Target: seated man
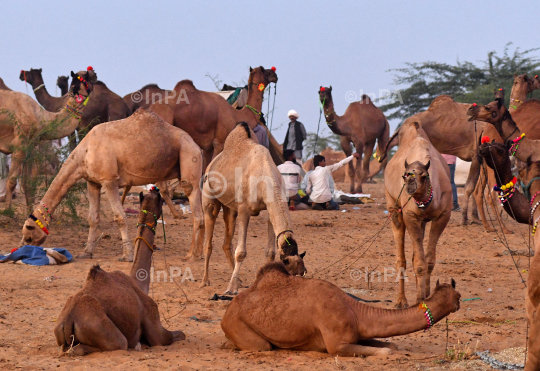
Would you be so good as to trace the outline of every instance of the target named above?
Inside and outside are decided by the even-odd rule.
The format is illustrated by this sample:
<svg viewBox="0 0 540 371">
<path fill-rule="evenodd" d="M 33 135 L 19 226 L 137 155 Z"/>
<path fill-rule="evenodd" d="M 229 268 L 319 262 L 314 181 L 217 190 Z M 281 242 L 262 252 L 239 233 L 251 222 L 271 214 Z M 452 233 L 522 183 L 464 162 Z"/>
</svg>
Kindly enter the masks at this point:
<svg viewBox="0 0 540 371">
<path fill-rule="evenodd" d="M 300 203 L 300 197 L 298 194 L 299 184 L 302 178 L 305 174 L 305 172 L 302 168 L 296 161 L 295 150 L 284 150 L 283 155 L 285 162 L 277 167 L 281 174 L 284 180 L 286 190 L 286 194 L 289 205 L 289 209 L 293 211 L 296 210 L 296 204 Z"/>
<path fill-rule="evenodd" d="M 313 203 L 312 208 L 314 210 L 339 210 L 339 205 L 333 200 L 328 180 L 328 175 L 342 167 L 355 158 L 360 158 L 360 154 L 354 152 L 354 154 L 346 158 L 335 164 L 327 166 L 324 156 L 318 155 L 315 156 L 313 162 L 315 168 L 309 175 L 306 193 L 310 195 L 310 199 Z"/>
</svg>

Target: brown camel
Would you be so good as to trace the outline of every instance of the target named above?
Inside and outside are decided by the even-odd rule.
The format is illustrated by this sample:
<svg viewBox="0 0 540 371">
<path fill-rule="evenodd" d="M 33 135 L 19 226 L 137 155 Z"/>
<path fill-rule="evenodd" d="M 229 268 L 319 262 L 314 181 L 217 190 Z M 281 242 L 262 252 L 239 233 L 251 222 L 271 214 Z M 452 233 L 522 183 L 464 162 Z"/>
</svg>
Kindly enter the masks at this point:
<svg viewBox="0 0 540 371">
<path fill-rule="evenodd" d="M 73 85 L 70 93 L 66 98 L 66 103 L 63 109 L 56 113 L 45 111 L 30 97 L 23 93 L 4 90 L 0 90 L 0 152 L 7 154 L 12 154 L 12 165 L 9 170 L 5 200 L 7 209 L 11 207 L 12 194 L 16 186 L 17 180 L 21 173 L 26 156 L 26 152 L 29 141 L 36 137 L 40 140 L 49 140 L 60 139 L 70 134 L 79 125 L 81 112 L 85 110 L 84 100 L 89 98 L 90 92 L 84 83 L 78 80 L 78 84 Z"/>
<path fill-rule="evenodd" d="M 133 261 L 133 245 L 129 239 L 125 213 L 121 204 L 117 188 L 160 182 L 175 178 L 179 179 L 188 198 L 193 212 L 193 230 L 191 253 L 202 250 L 203 221 L 199 183 L 202 175 L 202 156 L 199 148 L 187 133 L 166 123 L 151 111 L 142 109 L 128 118 L 98 125 L 90 131 L 70 155 L 60 170 L 38 206 L 23 225 L 21 245 L 26 244 L 41 245 L 48 235 L 39 224 L 48 225 L 49 220 L 44 219 L 44 215 L 52 216 L 57 206 L 70 188 L 81 179 L 85 179 L 88 185 L 89 213 L 88 217 L 90 228 L 87 244 L 83 254 L 78 258 L 92 258 L 98 234 L 101 188 L 103 187 L 114 214 L 114 218 L 121 232 L 123 247 L 123 255 L 120 261 Z"/>
<path fill-rule="evenodd" d="M 154 236 L 153 228 L 161 214 L 161 198 L 158 192 L 151 191 L 146 197 L 140 194 L 141 212 L 139 213 L 136 256 L 129 276 L 120 271 L 106 272 L 97 265 L 91 268 L 83 288 L 77 293 L 69 298 L 60 314 L 54 331 L 57 343 L 60 348 L 60 356 L 67 350 L 68 354 L 81 355 L 101 351 L 124 350 L 131 348 L 140 349 L 142 341 L 151 346 L 164 346 L 185 339 L 185 334 L 181 331 L 168 331 L 161 325 L 158 307 L 154 300 L 148 296 L 148 285 L 152 259 Z"/>
<path fill-rule="evenodd" d="M 223 151 L 208 165 L 203 182 L 203 207 L 205 219 L 205 267 L 202 286 L 209 285 L 209 262 L 212 250 L 212 240 L 215 221 L 222 207 L 226 228 L 223 249 L 233 271 L 232 277 L 225 293 L 236 295 L 240 284 L 239 273 L 241 265 L 247 254 L 246 243 L 248 225 L 251 216 L 257 216 L 263 210 L 268 210 L 269 217 L 268 226 L 268 242 L 265 253 L 269 261 L 274 261 L 276 244 L 280 253 L 280 258 L 286 265 L 288 270 L 295 275 L 304 275 L 306 271 L 303 261 L 305 253 L 298 255 L 298 248 L 293 234 L 291 221 L 285 195 L 282 177 L 266 148 L 256 143 L 255 136 L 246 123 L 242 122 L 229 134 L 225 142 Z M 237 217 L 239 221 L 238 243 L 233 260 L 232 249 L 232 241 Z"/>
<path fill-rule="evenodd" d="M 441 153 L 455 155 L 464 161 L 471 162 L 471 166 L 465 186 L 465 202 L 461 204 L 462 208 L 462 217 L 461 224 L 466 226 L 468 219 L 468 201 L 474 190 L 480 174 L 480 165 L 477 158 L 477 142 L 482 135 L 483 131 L 487 124 L 483 122 L 478 122 L 475 131 L 475 127 L 468 124 L 466 114 L 470 104 L 456 103 L 450 96 L 442 95 L 433 100 L 428 110 L 416 114 L 412 116 L 405 121 L 418 122 L 427 135 L 433 146 Z M 472 221 L 477 224 L 481 223 L 477 216 L 476 203 L 473 203 Z M 389 141 L 393 144 L 396 142 L 391 139 L 399 134 L 399 128 Z"/>
<path fill-rule="evenodd" d="M 69 88 L 69 77 L 67 76 L 58 76 L 57 81 L 57 86 L 60 88 L 62 97 L 63 96 L 68 92 Z"/>
<path fill-rule="evenodd" d="M 535 90 L 540 89 L 540 80 L 537 74 L 534 78 L 530 78 L 525 74 L 519 75 L 515 74 L 510 99 L 510 104 L 508 108 L 509 112 L 512 113 L 524 103 L 527 99 L 527 95 L 531 93 Z"/>
<path fill-rule="evenodd" d="M 150 108 L 151 105 L 162 100 L 169 99 L 174 99 L 172 91 L 159 88 L 158 84 L 149 84 L 138 90 L 124 96 L 123 99 L 126 104 L 133 113 L 140 107 L 146 108 Z"/>
<path fill-rule="evenodd" d="M 247 122 L 252 130 L 259 123 L 264 124 L 261 112 L 264 88 L 271 83 L 277 83 L 278 78 L 275 69 L 265 69 L 261 66 L 254 69 L 250 68 L 250 73 L 248 83 L 248 96 L 247 105 L 239 110 L 232 107 L 227 101 L 217 94 L 198 90 L 191 80 L 183 80 L 177 83 L 174 89 L 172 98 L 168 98 L 151 105 L 151 110 L 157 113 L 166 121 L 186 131 L 203 151 L 204 164 L 205 168 L 215 156 L 221 152 L 226 138 L 238 122 Z M 279 145 L 267 129 L 268 137 L 270 141 L 270 150 L 273 160 L 278 164 L 283 162 Z"/>
<path fill-rule="evenodd" d="M 5 84 L 3 80 L 3 79 L 0 78 L 0 90 L 6 90 L 11 91 L 11 89 L 5 85 Z"/>
<path fill-rule="evenodd" d="M 392 227 L 396 246 L 397 268 L 400 273 L 400 284 L 397 307 L 407 307 L 407 301 L 404 288 L 406 264 L 404 241 L 407 229 L 413 246 L 413 263 L 416 281 L 417 292 L 416 299 L 418 303 L 430 295 L 430 278 L 436 262 L 436 245 L 450 218 L 452 206 L 452 192 L 450 182 L 450 172 L 445 160 L 430 142 L 425 132 L 418 123 L 407 120 L 399 131 L 399 140 L 400 146 L 388 164 L 384 176 L 385 190 L 388 210 L 392 219 Z M 426 254 L 423 247 L 426 223 L 431 221 L 431 226 Z"/>
<path fill-rule="evenodd" d="M 57 112 L 65 106 L 66 97 L 55 97 L 50 95 L 45 86 L 44 81 L 42 75 L 42 69 L 31 69 L 27 71 L 22 70 L 20 74 L 20 80 L 29 83 L 32 87 L 37 100 L 47 111 L 53 112 Z M 88 78 L 88 74 L 80 75 L 86 79 Z M 94 95 L 91 96 L 94 98 Z M 87 107 L 85 111 L 88 109 Z"/>
<path fill-rule="evenodd" d="M 268 263 L 259 270 L 255 283 L 232 300 L 221 322 L 222 329 L 229 340 L 228 346 L 247 351 L 269 351 L 275 348 L 295 350 L 326 352 L 333 356 L 347 357 L 381 355 L 387 355 L 398 347 L 392 343 L 374 340 L 374 338 L 385 338 L 407 334 L 428 328 L 450 314 L 460 309 L 460 295 L 455 289 L 455 281 L 451 279 L 451 284 L 437 284 L 432 295 L 421 304 L 426 306 L 394 310 L 371 307 L 355 300 L 345 293 L 338 287 L 326 281 L 315 279 L 301 279 L 290 274 L 280 262 Z M 431 316 L 428 324 L 425 308 L 429 309 Z"/>
<path fill-rule="evenodd" d="M 360 101 L 351 103 L 343 115 L 339 116 L 335 113 L 332 95 L 332 87 L 325 88 L 321 86 L 319 92 L 320 101 L 323 106 L 326 122 L 331 131 L 340 136 L 341 145 L 344 152 L 347 157 L 351 155 L 353 151 L 351 142 L 357 153 L 363 154 L 363 160 L 356 159 L 356 167 L 351 160 L 349 163 L 350 193 L 362 193 L 362 184 L 369 176 L 369 165 L 376 141 L 378 142 L 378 148 L 382 149 L 386 147 L 389 137 L 389 125 L 382 111 L 373 104 L 371 100 L 367 95 L 363 95 Z M 358 185 L 355 188 L 355 177 L 359 177 Z"/>
</svg>

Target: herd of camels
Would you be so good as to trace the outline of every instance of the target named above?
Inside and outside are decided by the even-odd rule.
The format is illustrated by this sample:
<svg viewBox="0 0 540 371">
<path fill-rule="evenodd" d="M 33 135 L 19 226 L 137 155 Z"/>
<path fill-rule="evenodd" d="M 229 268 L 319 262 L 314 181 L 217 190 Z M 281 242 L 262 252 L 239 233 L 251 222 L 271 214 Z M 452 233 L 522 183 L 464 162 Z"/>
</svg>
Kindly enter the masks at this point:
<svg viewBox="0 0 540 371">
<path fill-rule="evenodd" d="M 185 259 L 205 258 L 202 285 L 210 285 L 209 268 L 215 220 L 222 209 L 225 223 L 224 252 L 233 273 L 225 293 L 235 295 L 221 322 L 230 348 L 257 351 L 279 348 L 319 351 L 341 356 L 388 355 L 397 345 L 376 339 L 402 335 L 430 327 L 459 308 L 460 298 L 455 282 L 431 285 L 430 278 L 435 265 L 437 243 L 451 216 L 452 200 L 449 169 L 440 153 L 450 154 L 472 163 L 466 184 L 461 223 L 468 224 L 468 199 L 474 194 L 472 221 L 492 230 L 485 216 L 483 203 L 485 187 L 501 200 L 503 208 L 516 222 L 532 225 L 534 246 L 540 246 L 540 234 L 535 234 L 540 218 L 540 101 L 526 96 L 540 87 L 539 76 L 515 75 L 508 108 L 504 106 L 504 90 L 496 89 L 493 102 L 486 105 L 457 103 L 448 96 L 436 97 L 427 110 L 411 117 L 390 137 L 388 120 L 366 95 L 350 105 L 341 117 L 335 112 L 331 87 L 320 87 L 318 93 L 328 127 L 338 136 L 347 157 L 355 150 L 364 156 L 349 166 L 350 192 L 362 192 L 362 183 L 383 169 L 386 199 L 396 246 L 397 270 L 405 269 L 405 231 L 411 236 L 416 287 L 415 305 L 409 306 L 402 276 L 395 310 L 382 310 L 362 304 L 329 282 L 306 278 L 305 252 L 300 253 L 285 197 L 282 178 L 276 166 L 283 160 L 280 147 L 267 128 L 271 148 L 260 146 L 253 130 L 259 124 L 266 126 L 261 112 L 265 87 L 278 81 L 276 69 L 250 68 L 247 104 L 238 110 L 217 94 L 198 90 L 190 80 L 179 81 L 170 92 L 150 83 L 137 92 L 145 96 L 184 96 L 179 100 L 135 101 L 131 93 L 122 98 L 107 88 L 91 67 L 67 77 L 57 79 L 63 97 L 51 97 L 44 84 L 40 69 L 21 71 L 20 79 L 32 85 L 38 103 L 26 94 L 10 90 L 0 78 L 0 152 L 12 155 L 4 203 L 8 208 L 28 150 L 21 144 L 38 133 L 43 141 L 61 139 L 83 129 L 89 131 L 73 148 L 47 191 L 23 225 L 21 245 L 43 245 L 48 235 L 52 214 L 72 186 L 84 180 L 87 184 L 89 204 L 89 233 L 85 250 L 78 258 L 91 260 L 96 246 L 102 189 L 110 205 L 122 237 L 122 261 L 132 262 L 130 274 L 107 272 L 96 265 L 89 272 L 84 287 L 67 301 L 53 332 L 62 351 L 81 355 L 93 352 L 170 344 L 186 338 L 182 332 L 163 329 L 156 304 L 148 295 L 150 281 L 137 279 L 139 269 L 150 270 L 156 224 L 165 201 L 176 216 L 165 182 L 177 178 L 193 208 L 193 232 L 191 246 Z M 268 243 L 265 250 L 267 261 L 249 288 L 239 293 L 241 265 L 247 255 L 246 239 L 250 218 L 264 210 L 268 210 Z M 540 370 L 540 321 L 536 313 L 540 305 L 540 254 L 536 254 L 531 264 L 526 300 L 527 317 L 530 329 L 526 370 Z M 152 183 L 160 185 L 140 197 L 141 206 L 135 243 L 131 242 L 119 190 Z M 513 233 L 504 226 L 500 208 L 490 202 L 504 233 Z M 423 245 L 426 223 L 432 222 L 426 250 Z M 280 315 L 292 307 L 302 310 L 293 317 Z M 510 155 L 517 159 L 519 175 L 515 178 Z M 236 248 L 232 244 L 237 222 L 239 238 Z M 398 144 L 397 151 L 389 161 L 386 154 Z M 376 161 L 370 161 L 377 143 Z M 275 263 L 276 249 L 281 261 Z"/>
</svg>

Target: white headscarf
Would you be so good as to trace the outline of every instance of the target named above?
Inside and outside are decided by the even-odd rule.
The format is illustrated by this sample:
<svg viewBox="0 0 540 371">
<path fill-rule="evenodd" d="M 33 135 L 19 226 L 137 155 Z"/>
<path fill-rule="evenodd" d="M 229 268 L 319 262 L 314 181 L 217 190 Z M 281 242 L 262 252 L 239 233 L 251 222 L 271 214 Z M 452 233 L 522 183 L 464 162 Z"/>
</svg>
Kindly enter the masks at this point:
<svg viewBox="0 0 540 371">
<path fill-rule="evenodd" d="M 288 116 L 286 117 L 295 116 L 297 120 L 299 118 L 299 114 L 294 110 L 290 110 L 288 113 Z"/>
</svg>

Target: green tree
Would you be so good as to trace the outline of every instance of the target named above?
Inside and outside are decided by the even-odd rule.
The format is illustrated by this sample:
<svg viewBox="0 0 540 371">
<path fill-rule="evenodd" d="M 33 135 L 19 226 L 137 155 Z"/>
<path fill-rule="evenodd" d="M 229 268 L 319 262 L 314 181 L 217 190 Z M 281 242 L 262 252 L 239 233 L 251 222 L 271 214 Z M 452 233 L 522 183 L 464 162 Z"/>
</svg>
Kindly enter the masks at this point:
<svg viewBox="0 0 540 371">
<path fill-rule="evenodd" d="M 540 58 L 535 54 L 540 48 L 536 48 L 522 51 L 518 47 L 511 54 L 510 49 L 511 43 L 507 43 L 501 56 L 494 51 L 487 53 L 487 59 L 476 64 L 471 62 L 458 62 L 454 65 L 429 61 L 422 63 L 406 63 L 407 67 L 403 68 L 390 70 L 395 72 L 394 85 L 408 86 L 380 99 L 387 103 L 379 107 L 387 114 L 387 119 L 398 119 L 402 122 L 409 117 L 428 108 L 431 102 L 438 96 L 446 94 L 452 97 L 456 101 L 466 103 L 476 102 L 486 104 L 494 100 L 494 89 L 505 88 L 505 105 L 509 104 L 511 88 L 514 80 L 514 74 L 520 74 L 527 73 L 531 78 L 540 72 Z M 540 91 L 535 91 L 532 96 L 540 99 Z"/>
</svg>

